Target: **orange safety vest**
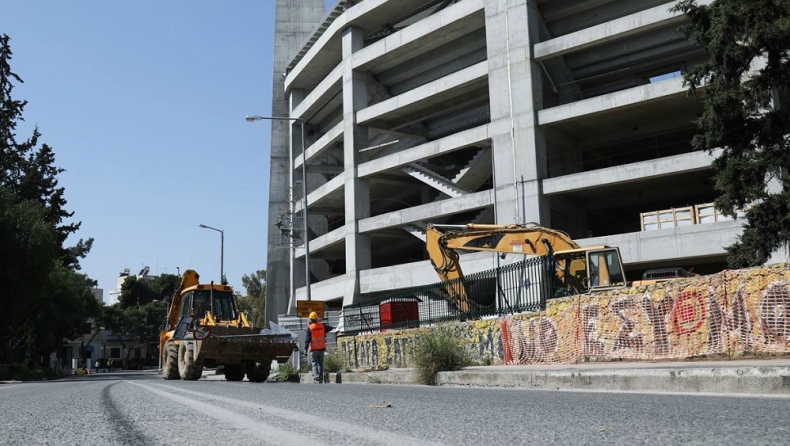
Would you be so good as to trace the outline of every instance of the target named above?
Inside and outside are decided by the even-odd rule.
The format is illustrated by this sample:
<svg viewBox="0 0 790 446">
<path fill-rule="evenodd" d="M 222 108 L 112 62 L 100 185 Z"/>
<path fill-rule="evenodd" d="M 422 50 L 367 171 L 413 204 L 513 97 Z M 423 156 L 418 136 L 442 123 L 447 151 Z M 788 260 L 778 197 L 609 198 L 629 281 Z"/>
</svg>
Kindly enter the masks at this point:
<svg viewBox="0 0 790 446">
<path fill-rule="evenodd" d="M 308 325 L 311 333 L 311 341 L 309 347 L 310 351 L 317 350 L 325 350 L 326 346 L 325 339 L 325 328 L 323 324 L 317 322 Z"/>
</svg>

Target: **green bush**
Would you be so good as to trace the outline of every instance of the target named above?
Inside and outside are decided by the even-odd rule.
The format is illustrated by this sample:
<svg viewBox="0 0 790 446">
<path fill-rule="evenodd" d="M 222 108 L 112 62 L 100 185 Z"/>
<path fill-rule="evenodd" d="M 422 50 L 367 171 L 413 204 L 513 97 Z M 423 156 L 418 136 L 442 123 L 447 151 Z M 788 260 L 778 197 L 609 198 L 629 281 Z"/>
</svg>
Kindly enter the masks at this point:
<svg viewBox="0 0 790 446">
<path fill-rule="evenodd" d="M 289 381 L 291 375 L 295 374 L 296 370 L 294 366 L 290 363 L 283 363 L 279 365 L 278 369 L 276 372 L 275 377 L 276 381 L 283 382 Z"/>
<path fill-rule="evenodd" d="M 324 360 L 324 368 L 325 372 L 331 373 L 335 373 L 344 371 L 347 369 L 344 362 L 342 355 L 338 352 L 330 353 L 326 352 Z"/>
<path fill-rule="evenodd" d="M 472 364 L 470 356 L 455 333 L 447 326 L 438 326 L 429 332 L 420 336 L 416 346 L 415 355 L 415 363 L 418 382 L 429 385 L 434 385 L 437 372 L 446 371 L 456 371 Z"/>
<path fill-rule="evenodd" d="M 53 373 L 48 370 L 36 367 L 30 368 L 19 365 L 13 365 L 9 366 L 0 367 L 0 381 L 10 380 L 17 381 L 35 381 L 60 378 L 60 376 Z"/>
</svg>

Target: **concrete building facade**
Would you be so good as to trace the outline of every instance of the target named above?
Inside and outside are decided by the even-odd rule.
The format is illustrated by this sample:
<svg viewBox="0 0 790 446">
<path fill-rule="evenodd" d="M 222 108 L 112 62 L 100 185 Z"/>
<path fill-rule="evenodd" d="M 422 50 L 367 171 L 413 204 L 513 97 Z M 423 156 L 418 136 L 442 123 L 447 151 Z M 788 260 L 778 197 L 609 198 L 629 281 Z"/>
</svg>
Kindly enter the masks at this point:
<svg viewBox="0 0 790 446">
<path fill-rule="evenodd" d="M 439 281 L 424 250 L 425 224 L 506 223 L 533 222 L 565 231 L 582 246 L 604 244 L 620 247 L 631 280 L 650 267 L 681 266 L 706 274 L 725 268 L 726 250 L 741 232 L 741 223 L 708 213 L 715 196 L 710 165 L 716 154 L 693 151 L 690 142 L 702 103 L 688 96 L 680 75 L 706 58 L 705 50 L 686 39 L 677 29 L 684 19 L 666 0 L 363 0 L 338 2 L 275 74 L 275 101 L 286 102 L 291 131 L 272 133 L 272 203 L 287 207 L 292 222 L 298 222 L 302 211 L 301 170 L 306 167 L 308 230 L 291 225 L 289 260 L 290 289 L 276 288 L 292 315 L 296 300 L 306 298 L 303 234 L 307 234 L 312 299 L 326 301 L 332 310 L 395 290 Z M 479 253 L 462 256 L 465 273 L 497 267 L 496 256 Z M 272 236 L 281 237 L 275 221 L 270 221 L 269 272 L 283 259 L 272 255 Z M 305 142 L 302 148 L 300 122 L 304 122 Z M 272 207 L 270 219 L 279 215 Z"/>
</svg>

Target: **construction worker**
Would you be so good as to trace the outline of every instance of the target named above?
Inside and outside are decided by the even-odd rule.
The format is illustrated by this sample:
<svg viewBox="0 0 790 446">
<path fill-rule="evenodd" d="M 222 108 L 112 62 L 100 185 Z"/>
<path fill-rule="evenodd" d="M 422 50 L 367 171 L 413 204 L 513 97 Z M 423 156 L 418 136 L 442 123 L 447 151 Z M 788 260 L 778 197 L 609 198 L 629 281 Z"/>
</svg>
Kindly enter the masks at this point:
<svg viewBox="0 0 790 446">
<path fill-rule="evenodd" d="M 309 351 L 313 377 L 315 383 L 320 383 L 324 382 L 324 356 L 326 348 L 326 333 L 333 330 L 334 328 L 318 321 L 318 316 L 316 312 L 309 313 L 309 324 L 305 334 L 305 343 L 304 348 L 306 352 Z"/>
</svg>

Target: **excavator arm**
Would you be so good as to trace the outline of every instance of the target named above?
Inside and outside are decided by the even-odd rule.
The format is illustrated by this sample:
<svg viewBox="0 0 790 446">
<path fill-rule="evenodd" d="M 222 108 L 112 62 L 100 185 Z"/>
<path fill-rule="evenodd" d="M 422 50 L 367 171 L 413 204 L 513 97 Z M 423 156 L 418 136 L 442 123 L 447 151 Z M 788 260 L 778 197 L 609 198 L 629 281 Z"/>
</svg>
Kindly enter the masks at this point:
<svg viewBox="0 0 790 446">
<path fill-rule="evenodd" d="M 555 251 L 579 249 L 579 245 L 564 232 L 540 226 L 535 223 L 503 225 L 477 224 L 455 225 L 437 225 L 429 224 L 426 231 L 426 248 L 432 263 L 441 281 L 446 283 L 447 293 L 463 312 L 469 311 L 471 304 L 462 281 L 463 274 L 459 261 L 458 251 L 485 251 L 503 253 L 516 253 L 540 256 L 547 255 Z"/>
</svg>

